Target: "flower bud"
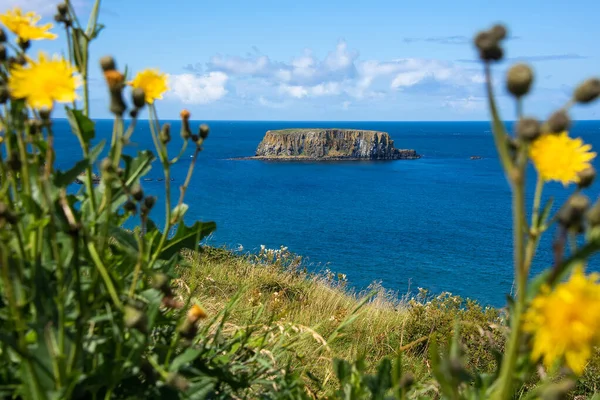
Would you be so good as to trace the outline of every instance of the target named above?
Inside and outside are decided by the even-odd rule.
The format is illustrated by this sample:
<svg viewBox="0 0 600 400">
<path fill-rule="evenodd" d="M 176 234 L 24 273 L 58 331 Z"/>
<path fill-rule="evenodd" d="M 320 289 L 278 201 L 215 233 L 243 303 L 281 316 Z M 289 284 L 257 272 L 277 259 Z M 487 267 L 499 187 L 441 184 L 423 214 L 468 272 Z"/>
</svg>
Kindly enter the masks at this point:
<svg viewBox="0 0 600 400">
<path fill-rule="evenodd" d="M 129 200 L 124 204 L 123 208 L 124 206 L 125 211 L 130 212 L 134 214 L 137 212 L 137 207 L 135 203 Z"/>
<path fill-rule="evenodd" d="M 134 106 L 139 109 L 143 108 L 146 102 L 145 99 L 145 94 L 143 89 L 138 87 L 139 88 L 134 88 L 132 91 L 132 98 Z"/>
<path fill-rule="evenodd" d="M 579 188 L 583 189 L 587 188 L 592 185 L 593 181 L 594 181 L 596 176 L 596 172 L 594 168 L 593 167 L 589 167 L 584 170 L 579 172 L 578 175 L 578 184 Z"/>
<path fill-rule="evenodd" d="M 559 110 L 551 115 L 547 122 L 547 126 L 548 130 L 552 133 L 561 133 L 568 130 L 571 124 L 570 118 L 565 110 Z"/>
<path fill-rule="evenodd" d="M 539 121 L 534 118 L 523 118 L 518 122 L 517 129 L 517 135 L 524 140 L 528 141 L 532 141 L 539 137 L 540 133 L 540 125 Z"/>
<path fill-rule="evenodd" d="M 106 72 L 116 70 L 116 63 L 113 57 L 109 56 L 105 56 L 100 59 L 100 64 L 103 71 Z"/>
<path fill-rule="evenodd" d="M 17 41 L 17 43 L 19 46 L 24 52 L 28 50 L 29 49 L 31 44 L 29 40 L 22 40 L 20 37 Z"/>
<path fill-rule="evenodd" d="M 500 41 L 505 39 L 507 35 L 507 30 L 505 26 L 498 24 L 493 26 L 489 32 L 497 41 Z"/>
<path fill-rule="evenodd" d="M 183 140 L 187 140 L 192 136 L 191 133 L 190 124 L 189 126 L 190 112 L 187 110 L 182 110 L 180 114 L 182 121 L 181 134 L 180 134 Z"/>
<path fill-rule="evenodd" d="M 197 327 L 194 323 L 187 319 L 185 319 L 178 328 L 177 330 L 181 337 L 192 340 L 196 335 L 197 331 Z"/>
<path fill-rule="evenodd" d="M 516 64 L 509 69 L 507 75 L 507 88 L 510 93 L 517 97 L 521 97 L 529 92 L 531 85 L 533 81 L 533 72 L 530 67 L 524 64 Z"/>
<path fill-rule="evenodd" d="M 22 163 L 19 157 L 19 155 L 16 151 L 12 151 L 7 161 L 9 166 L 11 170 L 15 172 L 20 170 L 22 166 Z"/>
<path fill-rule="evenodd" d="M 36 119 L 31 119 L 27 120 L 26 124 L 29 129 L 28 131 L 29 135 L 34 136 L 41 132 L 41 131 L 43 124 L 40 120 Z"/>
<path fill-rule="evenodd" d="M 167 296 L 173 295 L 169 284 L 169 280 L 168 276 L 162 273 L 156 273 L 152 278 L 152 287 L 160 291 Z"/>
<path fill-rule="evenodd" d="M 478 34 L 475 38 L 475 44 L 479 52 L 480 58 L 485 61 L 497 61 L 503 58 L 503 52 L 498 43 L 498 38 L 491 32 L 487 31 L 483 31 Z"/>
<path fill-rule="evenodd" d="M 142 189 L 139 184 L 137 184 L 132 187 L 131 192 L 132 197 L 138 202 L 142 200 L 144 196 L 144 193 Z"/>
<path fill-rule="evenodd" d="M 22 66 L 26 65 L 27 64 L 27 60 L 25 56 L 22 54 L 20 54 L 13 58 L 12 59 L 12 63 Z M 9 62 L 11 61 L 10 59 Z"/>
<path fill-rule="evenodd" d="M 0 104 L 2 104 L 6 103 L 9 97 L 9 93 L 8 88 L 4 85 L 0 85 Z"/>
<path fill-rule="evenodd" d="M 2 44 L 0 44 L 0 62 L 2 62 L 6 61 L 7 54 L 6 47 Z"/>
<path fill-rule="evenodd" d="M 593 227 L 600 226 L 600 200 L 599 200 L 590 208 L 586 214 L 586 218 L 589 224 Z"/>
<path fill-rule="evenodd" d="M 199 131 L 199 135 L 202 139 L 206 139 L 208 137 L 209 133 L 209 129 L 208 125 L 204 124 L 203 123 L 200 127 Z"/>
<path fill-rule="evenodd" d="M 171 139 L 170 130 L 170 123 L 169 125 L 168 123 L 163 125 L 159 134 L 159 139 L 163 144 L 167 144 L 169 143 Z"/>
<path fill-rule="evenodd" d="M 200 307 L 201 306 L 195 304 L 191 307 L 189 311 L 188 310 L 187 318 L 190 322 L 195 323 L 200 319 L 203 319 L 207 317 L 205 310 Z"/>
<path fill-rule="evenodd" d="M 183 376 L 177 373 L 170 373 L 166 381 L 167 385 L 172 387 L 182 392 L 183 392 L 187 391 L 190 386 L 190 384 L 188 380 Z"/>
<path fill-rule="evenodd" d="M 149 210 L 151 210 L 153 207 L 155 203 L 157 198 L 154 196 L 147 196 L 144 200 L 144 206 Z"/>
<path fill-rule="evenodd" d="M 68 11 L 68 5 L 65 3 L 61 3 L 57 5 L 57 10 L 59 15 L 63 16 L 63 17 L 67 15 Z"/>
<path fill-rule="evenodd" d="M 558 220 L 565 228 L 577 228 L 581 226 L 582 219 L 589 207 L 589 200 L 587 196 L 580 194 L 574 194 L 561 209 L 558 213 Z"/>
<path fill-rule="evenodd" d="M 600 79 L 596 78 L 592 78 L 585 81 L 577 87 L 574 93 L 574 100 L 580 103 L 588 103 L 593 101 L 600 96 Z"/>
<path fill-rule="evenodd" d="M 141 311 L 131 306 L 126 306 L 124 311 L 124 315 L 125 325 L 129 328 L 133 328 L 138 330 L 143 333 L 147 333 L 147 318 L 145 314 Z"/>
</svg>

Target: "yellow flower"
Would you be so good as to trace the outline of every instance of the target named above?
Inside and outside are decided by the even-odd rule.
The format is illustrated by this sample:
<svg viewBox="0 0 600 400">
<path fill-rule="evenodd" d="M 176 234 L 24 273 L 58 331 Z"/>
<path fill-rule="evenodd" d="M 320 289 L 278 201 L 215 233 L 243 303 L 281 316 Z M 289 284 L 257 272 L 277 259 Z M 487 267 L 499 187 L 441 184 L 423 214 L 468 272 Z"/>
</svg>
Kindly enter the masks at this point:
<svg viewBox="0 0 600 400">
<path fill-rule="evenodd" d="M 9 89 L 13 97 L 21 99 L 25 99 L 28 106 L 35 109 L 51 109 L 54 101 L 65 103 L 74 101 L 77 97 L 76 90 L 81 84 L 81 79 L 76 73 L 76 69 L 66 61 L 56 55 L 50 60 L 45 53 L 40 52 L 38 62 L 32 60 L 25 66 L 16 65 L 11 71 L 8 82 Z"/>
<path fill-rule="evenodd" d="M 532 143 L 530 150 L 530 157 L 538 173 L 544 181 L 561 181 L 565 187 L 570 183 L 578 183 L 578 173 L 592 166 L 589 162 L 596 157 L 596 153 L 591 151 L 591 146 L 583 143 L 580 138 L 574 139 L 569 137 L 567 132 L 563 132 L 559 134 L 547 134 L 543 135 Z"/>
<path fill-rule="evenodd" d="M 40 26 L 36 26 L 41 17 L 33 12 L 30 12 L 23 14 L 19 6 L 0 15 L 0 22 L 9 30 L 19 37 L 23 41 L 47 39 L 54 39 L 58 36 L 48 31 L 54 26 L 51 23 Z"/>
<path fill-rule="evenodd" d="M 533 334 L 533 343 L 532 358 L 537 359 L 542 358 L 545 365 L 550 369 L 556 361 L 564 359 L 569 367 L 577 374 L 581 374 L 592 353 L 592 348 L 600 343 L 600 286 L 598 282 L 600 274 L 592 274 L 586 277 L 582 270 L 578 268 L 574 272 L 568 282 L 559 284 L 552 292 L 548 287 L 543 288 L 541 293 L 534 299 L 525 315 L 524 330 Z"/>
<path fill-rule="evenodd" d="M 134 88 L 140 88 L 144 91 L 146 100 L 147 103 L 152 104 L 155 100 L 164 98 L 161 96 L 168 90 L 167 83 L 167 76 L 155 69 L 147 69 L 138 73 L 133 80 L 129 84 Z"/>
</svg>

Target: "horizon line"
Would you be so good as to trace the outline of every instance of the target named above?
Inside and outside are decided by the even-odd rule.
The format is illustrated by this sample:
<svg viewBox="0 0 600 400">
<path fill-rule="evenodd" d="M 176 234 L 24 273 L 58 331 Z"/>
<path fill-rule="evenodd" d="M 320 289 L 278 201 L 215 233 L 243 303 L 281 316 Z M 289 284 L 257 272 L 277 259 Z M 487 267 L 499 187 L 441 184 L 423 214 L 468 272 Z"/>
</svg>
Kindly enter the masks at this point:
<svg viewBox="0 0 600 400">
<path fill-rule="evenodd" d="M 483 122 L 493 122 L 487 119 L 481 120 L 262 120 L 232 119 L 190 119 L 191 122 L 288 122 L 311 123 L 335 123 L 339 122 L 350 123 L 356 122 L 363 123 L 411 123 L 415 122 L 424 123 L 448 123 Z M 595 122 L 600 121 L 600 119 L 575 119 L 571 122 Z M 101 121 L 113 121 L 115 118 L 92 118 L 92 120 Z M 68 117 L 52 117 L 56 120 L 68 120 Z M 161 119 L 164 121 L 180 121 L 180 119 Z M 137 122 L 146 122 L 150 119 L 138 119 Z M 517 122 L 517 120 L 505 120 L 502 122 Z"/>
</svg>

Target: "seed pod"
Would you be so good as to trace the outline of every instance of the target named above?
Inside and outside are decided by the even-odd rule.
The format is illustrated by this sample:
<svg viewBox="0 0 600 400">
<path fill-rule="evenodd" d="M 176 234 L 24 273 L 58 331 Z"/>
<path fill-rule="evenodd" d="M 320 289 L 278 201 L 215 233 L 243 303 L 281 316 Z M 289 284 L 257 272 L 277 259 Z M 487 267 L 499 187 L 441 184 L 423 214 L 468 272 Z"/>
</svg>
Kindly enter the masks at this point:
<svg viewBox="0 0 600 400">
<path fill-rule="evenodd" d="M 558 220 L 565 228 L 577 228 L 581 226 L 582 219 L 589 207 L 589 200 L 587 196 L 580 194 L 574 194 L 561 209 L 558 213 Z"/>
<path fill-rule="evenodd" d="M 144 204 L 147 209 L 150 210 L 152 209 L 155 203 L 157 198 L 154 196 L 147 196 L 144 200 Z"/>
<path fill-rule="evenodd" d="M 140 185 L 138 184 L 137 184 L 132 187 L 131 192 L 132 197 L 138 202 L 142 200 L 144 196 L 144 193 Z"/>
<path fill-rule="evenodd" d="M 132 100 L 135 107 L 139 109 L 143 108 L 146 102 L 145 99 L 145 94 L 143 89 L 141 88 L 134 88 L 132 91 Z"/>
<path fill-rule="evenodd" d="M 570 118 L 565 110 L 559 110 L 551 115 L 547 122 L 547 126 L 548 130 L 552 133 L 561 133 L 568 130 L 571 124 Z"/>
<path fill-rule="evenodd" d="M 131 306 L 126 306 L 124 311 L 124 315 L 125 325 L 130 328 L 134 328 L 143 333 L 147 333 L 147 318 L 145 314 L 141 311 Z"/>
<path fill-rule="evenodd" d="M 171 139 L 170 130 L 170 124 L 167 123 L 162 126 L 161 131 L 159 134 L 159 139 L 163 144 L 167 144 L 169 143 Z"/>
<path fill-rule="evenodd" d="M 534 118 L 526 117 L 528 118 L 523 118 L 518 122 L 517 129 L 517 135 L 524 140 L 528 141 L 532 141 L 539 137 L 540 133 L 540 125 L 539 121 Z"/>
<path fill-rule="evenodd" d="M 509 69 L 507 74 L 507 78 L 506 82 L 508 91 L 516 97 L 520 97 L 528 93 L 530 89 L 531 85 L 533 81 L 533 72 L 531 68 L 525 64 L 516 64 Z"/>
<path fill-rule="evenodd" d="M 206 139 L 208 137 L 209 133 L 209 129 L 208 125 L 204 124 L 203 123 L 200 127 L 199 131 L 199 135 L 202 139 Z"/>
<path fill-rule="evenodd" d="M 101 67 L 104 72 L 116 70 L 116 63 L 113 57 L 109 56 L 105 56 L 100 59 L 100 63 Z"/>
<path fill-rule="evenodd" d="M 600 95 L 600 79 L 596 78 L 592 78 L 585 81 L 579 85 L 576 89 L 574 93 L 574 100 L 578 102 L 583 104 L 591 102 L 597 99 Z"/>
<path fill-rule="evenodd" d="M 594 168 L 590 167 L 578 173 L 578 177 L 579 181 L 578 184 L 579 188 L 583 189 L 587 188 L 592 185 L 594 181 L 596 176 L 596 172 Z"/>
</svg>

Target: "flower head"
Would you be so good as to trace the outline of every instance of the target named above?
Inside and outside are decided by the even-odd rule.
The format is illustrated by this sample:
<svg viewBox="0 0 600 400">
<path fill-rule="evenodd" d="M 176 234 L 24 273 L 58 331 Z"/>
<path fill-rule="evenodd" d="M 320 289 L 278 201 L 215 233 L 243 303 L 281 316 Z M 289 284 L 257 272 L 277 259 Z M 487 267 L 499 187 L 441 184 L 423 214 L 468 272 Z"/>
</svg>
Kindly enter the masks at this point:
<svg viewBox="0 0 600 400">
<path fill-rule="evenodd" d="M 600 291 L 599 274 L 584 275 L 581 269 L 576 269 L 568 282 L 559 284 L 552 292 L 548 287 L 543 288 L 541 293 L 535 298 L 525 316 L 524 330 L 533 334 L 533 345 L 532 358 L 537 359 L 542 358 L 545 365 L 550 368 L 555 362 L 564 358 L 568 366 L 577 374 L 582 373 L 595 345 L 600 344 Z"/>
<path fill-rule="evenodd" d="M 591 151 L 591 146 L 586 144 L 579 138 L 574 139 L 569 137 L 567 132 L 563 132 L 558 134 L 549 134 L 543 135 L 533 142 L 530 149 L 530 157 L 538 173 L 544 181 L 561 181 L 565 187 L 570 183 L 578 183 L 579 179 L 578 174 L 591 166 L 590 161 L 596 157 L 596 153 Z"/>
<path fill-rule="evenodd" d="M 77 97 L 76 90 L 81 84 L 80 78 L 76 73 L 76 69 L 65 60 L 55 56 L 50 60 L 45 53 L 40 52 L 38 61 L 30 60 L 26 66 L 16 65 L 12 68 L 8 82 L 9 89 L 13 97 L 18 98 L 25 98 L 28 106 L 35 109 L 51 109 L 54 101 L 65 103 L 74 101 Z"/>
<path fill-rule="evenodd" d="M 161 73 L 155 69 L 147 69 L 138 73 L 133 80 L 129 84 L 134 88 L 140 88 L 144 91 L 147 103 L 151 104 L 158 99 L 162 99 L 162 95 L 168 90 L 166 74 Z"/>
<path fill-rule="evenodd" d="M 36 26 L 41 17 L 33 12 L 30 12 L 23 14 L 19 6 L 0 15 L 0 22 L 9 30 L 19 37 L 23 41 L 47 39 L 54 39 L 58 36 L 48 31 L 54 26 L 51 23 L 39 26 Z"/>
</svg>

